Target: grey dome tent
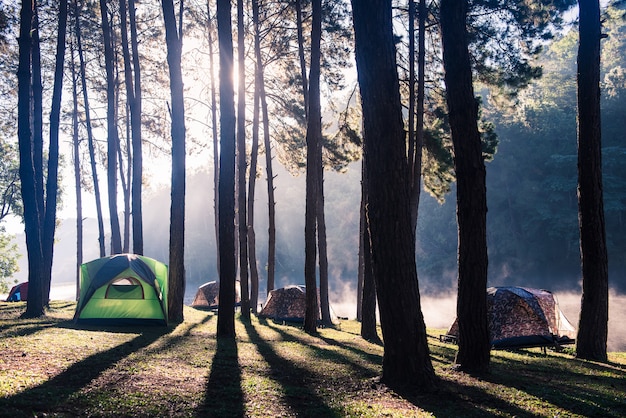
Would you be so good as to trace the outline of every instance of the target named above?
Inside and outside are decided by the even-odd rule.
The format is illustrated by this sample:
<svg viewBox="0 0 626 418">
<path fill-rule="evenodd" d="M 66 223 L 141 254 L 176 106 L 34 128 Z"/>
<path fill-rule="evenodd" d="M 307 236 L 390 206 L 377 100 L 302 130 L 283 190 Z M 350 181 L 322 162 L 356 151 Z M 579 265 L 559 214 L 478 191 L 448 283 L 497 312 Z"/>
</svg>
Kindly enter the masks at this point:
<svg viewBox="0 0 626 418">
<path fill-rule="evenodd" d="M 290 285 L 283 288 L 275 289 L 270 292 L 266 302 L 262 309 L 259 313 L 258 317 L 269 318 L 277 321 L 294 322 L 304 322 L 306 307 L 306 290 L 305 286 L 299 285 Z M 331 307 L 331 321 L 336 324 L 338 320 Z M 321 309 L 318 315 L 318 320 L 321 320 Z M 318 308 L 319 306 L 319 291 L 318 293 Z"/>
<path fill-rule="evenodd" d="M 558 347 L 575 342 L 576 331 L 559 308 L 556 298 L 550 291 L 537 289 L 518 287 L 491 287 L 487 289 L 488 323 L 492 348 L 497 349 L 511 349 L 529 347 L 544 347 L 551 346 Z M 458 337 L 458 323 L 456 319 L 445 336 L 441 336 L 442 341 L 455 342 Z"/>
<path fill-rule="evenodd" d="M 197 291 L 191 306 L 198 309 L 217 309 L 219 306 L 219 281 L 211 281 L 201 285 Z M 240 305 L 241 300 L 240 293 L 240 281 L 237 279 L 235 287 L 235 304 L 236 306 Z"/>
</svg>

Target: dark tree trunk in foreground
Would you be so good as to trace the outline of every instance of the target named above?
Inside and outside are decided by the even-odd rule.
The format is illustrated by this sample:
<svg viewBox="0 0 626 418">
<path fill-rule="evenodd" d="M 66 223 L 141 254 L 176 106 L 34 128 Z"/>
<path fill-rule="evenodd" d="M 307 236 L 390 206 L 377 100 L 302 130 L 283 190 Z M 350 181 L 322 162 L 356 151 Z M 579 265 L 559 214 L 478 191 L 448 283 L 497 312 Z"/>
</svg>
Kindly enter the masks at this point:
<svg viewBox="0 0 626 418">
<path fill-rule="evenodd" d="M 235 137 L 235 124 L 234 89 L 232 77 L 233 71 L 233 48 L 230 0 L 217 0 L 217 19 L 220 60 L 219 64 L 220 130 L 220 163 L 219 186 L 219 266 L 220 278 L 217 338 L 235 338 L 234 312 L 235 298 L 236 265 L 235 248 L 235 150 L 236 146 Z"/>
<path fill-rule="evenodd" d="M 304 325 L 304 330 L 308 333 L 315 333 L 317 329 L 317 323 L 319 316 L 317 293 L 316 262 L 317 249 L 316 244 L 316 229 L 318 217 L 319 181 L 319 175 L 321 156 L 317 154 L 321 152 L 320 144 L 321 140 L 321 110 L 319 85 L 320 75 L 321 0 L 312 0 L 311 56 L 311 60 L 309 77 L 308 114 L 306 139 L 307 151 L 306 182 L 305 231 L 305 274 L 306 296 L 306 311 Z"/>
<path fill-rule="evenodd" d="M 183 88 L 181 65 L 182 39 L 177 32 L 175 14 L 172 0 L 163 0 L 162 5 L 166 32 L 167 56 L 170 78 L 171 104 L 172 170 L 169 256 L 169 279 L 168 312 L 170 322 L 179 323 L 183 321 L 183 306 L 185 287 L 184 251 L 185 221 L 185 134 Z"/>
<path fill-rule="evenodd" d="M 58 182 L 59 148 L 59 134 L 61 103 L 63 82 L 63 73 L 65 53 L 68 5 L 66 0 L 59 0 L 59 17 L 54 80 L 52 102 L 50 116 L 50 136 L 48 157 L 45 210 L 43 229 L 43 251 L 45 271 L 44 292 L 44 302 L 48 304 L 50 290 L 53 259 L 54 240 L 56 225 L 56 217 Z"/>
<path fill-rule="evenodd" d="M 114 55 L 108 9 L 106 0 L 100 0 L 101 22 L 102 27 L 105 57 L 107 96 L 107 175 L 109 211 L 111 232 L 111 254 L 117 254 L 122 252 L 122 244 L 118 214 L 117 199 L 117 150 L 119 146 L 119 141 L 115 113 L 116 104 L 115 95 L 115 80 L 113 64 L 114 62 Z"/>
<path fill-rule="evenodd" d="M 490 345 L 487 321 L 486 287 L 487 283 L 486 202 L 485 166 L 482 154 L 481 139 L 477 124 L 478 116 L 478 104 L 474 96 L 472 74 L 466 28 L 467 2 L 456 0 L 442 0 L 440 7 L 447 100 L 454 151 L 454 159 L 457 182 L 458 260 L 458 286 L 457 315 L 459 327 L 459 348 L 455 361 L 460 369 L 471 372 L 480 372 L 488 370 L 490 358 Z"/>
<path fill-rule="evenodd" d="M 580 11 L 578 65 L 578 190 L 580 241 L 583 283 L 583 292 L 576 351 L 578 358 L 607 362 L 608 305 L 608 264 L 603 203 L 601 149 L 600 84 L 600 47 L 601 33 L 600 8 L 598 0 L 579 0 Z"/>
<path fill-rule="evenodd" d="M 32 42 L 31 35 L 33 16 L 32 1 L 23 0 L 20 16 L 20 32 L 18 40 L 19 48 L 19 60 L 17 76 L 18 80 L 18 134 L 21 189 L 23 202 L 24 218 L 28 263 L 28 269 L 29 295 L 25 312 L 22 317 L 31 318 L 43 316 L 44 312 L 44 305 L 42 295 L 42 281 L 44 270 L 41 230 L 39 223 L 40 218 L 37 209 L 35 179 L 35 170 L 33 162 L 33 153 L 31 123 L 31 54 Z"/>
<path fill-rule="evenodd" d="M 436 380 L 430 359 L 425 325 L 421 309 L 415 258 L 414 234 L 411 228 L 409 185 L 409 170 L 407 162 L 404 126 L 400 99 L 392 21 L 392 8 L 390 0 L 352 0 L 358 79 L 362 97 L 364 148 L 366 161 L 368 201 L 367 213 L 371 238 L 371 250 L 383 337 L 385 344 L 383 359 L 382 382 L 395 387 L 410 386 L 428 390 L 433 386 Z"/>
<path fill-rule="evenodd" d="M 250 307 L 248 275 L 248 246 L 246 187 L 246 170 L 247 166 L 245 133 L 246 129 L 245 111 L 246 103 L 245 97 L 246 93 L 245 78 L 245 45 L 244 22 L 244 13 L 243 0 L 237 0 L 238 66 L 237 126 L 237 145 L 238 203 L 239 272 L 241 292 L 241 315 L 243 320 L 250 320 Z"/>
</svg>

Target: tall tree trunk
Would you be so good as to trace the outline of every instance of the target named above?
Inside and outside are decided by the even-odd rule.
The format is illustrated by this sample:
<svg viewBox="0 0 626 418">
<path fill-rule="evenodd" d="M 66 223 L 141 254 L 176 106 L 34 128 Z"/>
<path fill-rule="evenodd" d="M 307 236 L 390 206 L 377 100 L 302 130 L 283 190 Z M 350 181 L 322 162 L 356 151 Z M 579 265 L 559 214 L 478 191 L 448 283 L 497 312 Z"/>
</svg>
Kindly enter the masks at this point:
<svg viewBox="0 0 626 418">
<path fill-rule="evenodd" d="M 86 70 L 81 38 L 80 19 L 80 12 L 78 2 L 74 2 L 75 16 L 75 32 L 80 65 L 80 74 L 85 112 L 86 128 L 87 130 L 91 172 L 93 181 L 98 229 L 99 255 L 103 258 L 106 254 L 105 245 L 104 224 L 100 190 L 97 172 L 97 166 L 95 156 L 95 150 L 92 126 L 91 121 L 86 78 Z"/>
<path fill-rule="evenodd" d="M 235 337 L 234 317 L 236 266 L 235 247 L 235 228 L 234 224 L 235 214 L 235 125 L 234 88 L 232 79 L 233 69 L 233 48 L 230 0 L 217 0 L 217 13 L 218 35 L 220 58 L 219 66 L 220 110 L 220 164 L 219 187 L 219 260 L 220 280 L 217 337 L 230 339 Z"/>
<path fill-rule="evenodd" d="M 318 246 L 319 262 L 319 287 L 321 319 L 322 324 L 326 326 L 332 325 L 332 320 L 330 311 L 329 292 L 328 257 L 326 227 L 324 209 L 324 185 L 322 157 L 321 140 L 318 146 L 318 180 L 317 217 Z"/>
<path fill-rule="evenodd" d="M 267 272 L 267 282 L 266 291 L 268 296 L 271 290 L 274 290 L 275 283 L 276 247 L 275 196 L 274 177 L 272 163 L 273 158 L 272 153 L 269 123 L 269 115 L 265 88 L 263 67 L 261 67 L 260 97 L 263 122 L 263 133 L 265 153 L 265 159 L 267 183 L 268 205 L 268 249 Z"/>
<path fill-rule="evenodd" d="M 250 291 L 250 303 L 253 313 L 256 314 L 258 309 L 259 283 L 259 278 L 256 253 L 256 237 L 254 225 L 255 190 L 258 161 L 260 120 L 260 106 L 261 84 L 263 81 L 263 65 L 260 44 L 259 13 L 259 7 L 258 0 L 252 0 L 253 25 L 254 33 L 254 50 L 256 63 L 255 70 L 253 113 L 252 140 L 250 164 L 250 170 L 248 184 L 248 238 L 249 256 L 250 280 L 251 284 Z"/>
<path fill-rule="evenodd" d="M 258 163 L 258 145 L 259 139 L 260 109 L 260 103 L 258 87 L 258 68 L 255 71 L 255 87 L 253 109 L 253 114 L 252 141 L 248 182 L 247 222 L 248 244 L 248 254 L 250 274 L 250 300 L 249 304 L 253 314 L 257 314 L 258 304 L 259 279 L 256 252 L 256 238 L 254 226 L 254 207 L 257 167 Z"/>
<path fill-rule="evenodd" d="M 76 70 L 74 51 L 73 44 L 70 44 L 71 50 L 71 58 L 70 62 L 72 79 L 72 101 L 73 105 L 72 122 L 72 134 L 74 177 L 76 204 L 76 296 L 76 300 L 79 300 L 80 290 L 80 267 L 83 261 L 83 221 L 82 202 L 81 181 L 79 128 L 78 119 L 78 90 L 77 92 L 78 77 Z"/>
<path fill-rule="evenodd" d="M 135 0 L 129 0 L 129 16 L 134 82 L 133 99 L 131 105 L 132 157 L 132 220 L 133 242 L 133 253 L 143 255 L 143 216 L 142 195 L 143 173 L 142 138 L 142 101 L 141 70 L 138 46 Z"/>
<path fill-rule="evenodd" d="M 219 142 L 217 124 L 217 113 L 216 92 L 214 74 L 214 69 L 213 26 L 210 10 L 210 4 L 207 0 L 207 33 L 209 53 L 209 66 L 210 80 L 211 102 L 211 120 L 213 143 L 213 158 L 214 180 L 214 225 L 216 242 L 219 243 L 219 167 Z M 219 251 L 219 245 L 217 245 L 217 259 L 220 260 Z M 220 272 L 218 262 L 218 277 Z"/>
<path fill-rule="evenodd" d="M 33 152 L 33 161 L 35 172 L 35 182 L 36 198 L 40 227 L 43 227 L 43 221 L 45 213 L 44 188 L 43 157 L 43 91 L 41 65 L 39 28 L 38 11 L 38 1 L 34 0 L 33 21 L 32 44 L 31 56 L 32 62 L 32 69 L 31 90 L 32 96 Z M 46 297 L 46 292 L 45 288 L 47 280 L 42 278 L 43 293 L 42 297 Z M 44 304 L 47 304 L 47 300 L 44 300 Z"/>
<path fill-rule="evenodd" d="M 303 30 L 302 7 L 302 0 L 294 0 L 294 2 L 296 13 L 296 22 L 298 46 L 298 53 L 300 65 L 300 69 L 302 81 L 304 102 L 305 116 L 308 121 L 309 113 L 308 107 L 309 103 L 308 92 L 308 82 L 306 70 L 306 64 L 304 42 Z"/>
<path fill-rule="evenodd" d="M 490 360 L 490 344 L 487 317 L 486 289 L 488 264 L 486 234 L 486 174 L 482 151 L 481 137 L 478 128 L 478 104 L 474 96 L 471 65 L 468 47 L 466 24 L 468 5 L 467 1 L 451 0 L 442 0 L 440 8 L 446 90 L 451 132 L 454 150 L 454 160 L 457 182 L 458 260 L 458 286 L 457 315 L 459 327 L 459 348 L 455 361 L 458 367 L 462 370 L 473 372 L 483 372 L 488 369 Z"/>
<path fill-rule="evenodd" d="M 318 217 L 317 213 L 319 193 L 319 171 L 321 167 L 320 145 L 321 139 L 321 125 L 320 82 L 320 65 L 321 59 L 320 52 L 321 30 L 321 0 L 313 0 L 312 7 L 311 53 L 308 94 L 309 92 L 308 108 L 309 116 L 307 123 L 306 143 L 307 147 L 305 229 L 305 274 L 306 296 L 306 309 L 304 325 L 304 330 L 308 333 L 315 333 L 317 329 L 317 323 L 319 316 L 316 270 L 316 228 Z"/>
<path fill-rule="evenodd" d="M 425 85 L 425 43 L 426 21 L 428 11 L 425 0 L 419 0 L 418 11 L 418 33 L 417 86 L 415 109 L 415 131 L 412 136 L 413 151 L 409 153 L 411 172 L 411 191 L 412 223 L 412 230 L 416 232 L 418 214 L 421 191 L 422 153 L 424 138 L 424 107 Z M 414 40 L 414 34 L 412 34 L 410 39 Z M 409 3 L 414 5 L 413 1 Z M 413 14 L 412 21 L 415 18 Z M 413 51 L 414 46 L 410 48 Z M 413 62 L 414 58 L 410 60 Z"/>
<path fill-rule="evenodd" d="M 131 171 L 132 157 L 130 143 L 130 124 L 128 106 L 125 106 L 126 112 L 125 118 L 126 122 L 126 139 L 127 161 L 126 167 L 124 167 L 124 161 L 121 146 L 119 146 L 117 151 L 118 155 L 118 163 L 120 180 L 120 184 L 122 191 L 124 209 L 123 214 L 122 253 L 129 253 L 130 237 L 130 225 L 131 209 L 130 205 L 131 189 L 130 191 L 132 174 Z"/>
<path fill-rule="evenodd" d="M 65 51 L 68 7 L 67 0 L 60 0 L 59 5 L 57 46 L 56 55 L 52 101 L 50 117 L 50 134 L 48 158 L 45 211 L 43 226 L 43 238 L 44 276 L 44 303 L 48 304 L 51 282 L 51 278 L 53 260 L 54 240 L 56 224 L 56 216 L 58 180 L 59 146 L 59 127 L 63 81 L 63 74 Z"/>
<path fill-rule="evenodd" d="M 167 56 L 170 80 L 172 125 L 171 126 L 172 148 L 172 173 L 170 223 L 168 313 L 170 322 L 179 323 L 183 321 L 183 305 L 185 289 L 184 247 L 185 237 L 185 167 L 186 163 L 185 154 L 185 141 L 184 100 L 181 64 L 182 40 L 176 27 L 176 19 L 172 0 L 162 0 L 162 5 L 166 34 Z"/>
<path fill-rule="evenodd" d="M 369 228 L 366 213 L 368 191 L 366 187 L 367 182 L 365 177 L 367 173 L 365 160 L 363 157 L 362 174 L 361 201 L 360 243 L 363 261 L 361 267 L 363 276 L 362 280 L 361 299 L 361 336 L 366 340 L 378 343 L 381 342 L 377 332 L 376 309 L 376 295 L 375 282 L 373 270 Z"/>
<path fill-rule="evenodd" d="M 391 0 L 352 0 L 358 78 L 362 99 L 364 144 L 368 198 L 367 212 L 370 235 L 372 260 L 384 342 L 382 381 L 392 386 L 412 386 L 425 390 L 430 389 L 436 380 L 430 359 L 425 325 L 421 310 L 416 267 L 414 234 L 411 230 L 409 178 L 410 174 L 406 156 L 406 141 L 400 98 L 392 20 Z"/>
<path fill-rule="evenodd" d="M 31 122 L 31 67 L 32 31 L 38 29 L 32 27 L 33 21 L 33 3 L 28 0 L 23 0 L 20 15 L 20 32 L 18 40 L 19 48 L 19 59 L 17 75 L 18 79 L 18 134 L 20 169 L 19 167 L 24 213 L 24 220 L 28 261 L 28 270 L 29 293 L 26 310 L 22 317 L 29 318 L 44 316 L 44 306 L 42 294 L 42 281 L 44 270 L 41 231 L 36 198 L 35 175 L 35 168 L 33 162 L 33 152 Z"/>
<path fill-rule="evenodd" d="M 246 170 L 247 166 L 245 128 L 246 124 L 245 115 L 245 109 L 246 103 L 245 96 L 246 92 L 245 79 L 245 44 L 244 21 L 244 11 L 243 0 L 237 0 L 237 22 L 238 44 L 238 80 L 237 123 L 237 147 L 238 189 L 239 263 L 239 271 L 241 294 L 241 315 L 244 320 L 250 320 L 250 303 L 248 275 L 248 246 L 246 186 Z"/>
<path fill-rule="evenodd" d="M 116 254 L 121 253 L 122 247 L 117 204 L 117 150 L 119 146 L 119 141 L 115 116 L 116 105 L 115 92 L 115 81 L 113 64 L 114 62 L 114 54 L 108 8 L 106 0 L 100 0 L 101 19 L 105 56 L 104 55 L 106 73 L 107 95 L 107 173 L 109 210 L 111 233 L 111 253 Z"/>
<path fill-rule="evenodd" d="M 38 223 L 43 229 L 45 215 L 43 157 L 43 91 L 41 65 L 38 8 L 38 2 L 34 0 L 33 25 L 35 29 L 32 33 L 32 88 L 33 134 L 33 161 L 35 173 L 35 194 L 37 205 L 37 213 L 39 217 Z M 43 276 L 41 279 L 42 295 L 44 307 L 48 305 L 49 285 L 49 273 L 46 264 L 46 259 L 45 248 L 42 247 L 43 260 Z M 42 246 L 44 245 L 44 233 L 41 231 Z"/>
<path fill-rule="evenodd" d="M 578 191 L 580 242 L 583 282 L 583 292 L 576 351 L 578 358 L 607 362 L 608 306 L 609 300 L 608 285 L 608 258 L 607 254 L 602 185 L 601 139 L 600 76 L 600 41 L 602 37 L 599 0 L 579 0 L 578 95 Z"/>
</svg>

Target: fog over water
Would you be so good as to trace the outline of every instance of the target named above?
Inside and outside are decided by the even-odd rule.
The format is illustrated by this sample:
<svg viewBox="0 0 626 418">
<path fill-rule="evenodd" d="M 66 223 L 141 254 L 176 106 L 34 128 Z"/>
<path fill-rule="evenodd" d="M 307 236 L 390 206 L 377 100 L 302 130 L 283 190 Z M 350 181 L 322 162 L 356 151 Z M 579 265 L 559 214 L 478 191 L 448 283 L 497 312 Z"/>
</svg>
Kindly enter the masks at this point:
<svg viewBox="0 0 626 418">
<path fill-rule="evenodd" d="M 342 317 L 352 318 L 356 317 L 356 276 L 358 260 L 358 237 L 360 190 L 360 164 L 352 164 L 345 174 L 325 173 L 325 197 L 329 258 L 331 303 L 336 314 Z M 186 246 L 185 251 L 187 278 L 185 303 L 190 304 L 198 287 L 203 283 L 217 279 L 217 266 L 213 211 L 213 183 L 210 173 L 196 172 L 188 175 L 187 188 Z M 304 174 L 294 178 L 277 164 L 276 190 L 277 252 L 276 287 L 304 283 Z M 436 275 L 424 273 L 418 264 L 422 308 L 427 327 L 446 330 L 454 320 L 456 307 L 456 242 L 436 251 L 423 245 L 420 249 L 426 256 L 446 260 L 446 271 Z M 549 279 L 521 277 L 510 271 L 505 276 L 490 264 L 489 286 L 516 285 L 546 288 L 556 294 L 563 312 L 573 325 L 577 325 L 580 306 L 580 279 L 567 274 L 554 276 Z M 168 263 L 168 246 L 170 197 L 169 190 L 152 190 L 144 199 L 145 255 Z M 64 219 L 57 230 L 51 299 L 73 299 L 75 294 L 76 269 L 75 219 Z M 255 225 L 260 278 L 260 301 L 265 302 L 265 290 L 267 250 L 267 205 L 265 176 L 257 180 L 256 210 Z M 612 291 L 610 300 L 609 351 L 626 351 L 626 328 L 620 322 L 626 315 L 626 295 Z M 87 213 L 84 223 L 84 262 L 98 257 L 97 236 L 97 225 L 93 214 Z M 420 222 L 429 222 L 429 211 L 451 210 L 433 203 L 433 199 L 424 194 L 425 210 L 420 212 Z M 22 234 L 17 239 L 24 255 L 20 261 L 21 270 L 14 278 L 19 281 L 27 281 L 27 266 Z M 448 215 L 454 224 L 454 210 Z M 514 282 L 508 281 L 507 277 L 516 277 Z M 94 197 L 84 196 L 84 201 Z"/>
</svg>

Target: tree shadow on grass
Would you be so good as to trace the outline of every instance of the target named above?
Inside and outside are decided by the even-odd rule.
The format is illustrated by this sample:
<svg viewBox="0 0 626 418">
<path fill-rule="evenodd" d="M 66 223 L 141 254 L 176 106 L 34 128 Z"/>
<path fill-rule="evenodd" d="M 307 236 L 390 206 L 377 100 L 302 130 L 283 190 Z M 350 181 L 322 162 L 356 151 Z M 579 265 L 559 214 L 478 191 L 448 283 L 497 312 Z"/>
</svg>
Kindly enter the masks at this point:
<svg viewBox="0 0 626 418">
<path fill-rule="evenodd" d="M 430 412 L 435 416 L 454 416 L 473 417 L 490 416 L 495 411 L 505 411 L 504 416 L 534 417 L 537 416 L 514 405 L 507 401 L 491 394 L 476 386 L 466 385 L 455 381 L 441 380 L 439 389 L 432 393 L 420 393 L 410 389 L 402 389 L 386 387 L 378 383 L 373 386 L 392 392 L 399 397 L 419 408 Z M 329 361 L 338 364 L 349 365 L 362 380 L 366 380 L 376 376 L 371 369 L 366 367 L 352 356 L 333 349 L 326 349 L 322 346 L 311 345 L 290 332 L 268 323 L 286 341 L 297 341 L 309 347 L 315 357 L 323 361 Z M 383 359 L 380 355 L 367 352 L 356 346 L 320 335 L 315 336 L 330 346 L 337 347 L 362 359 L 366 363 L 381 364 Z M 437 350 L 437 354 L 443 358 L 438 361 L 444 362 L 454 354 L 455 350 L 448 347 L 442 347 Z"/>
<path fill-rule="evenodd" d="M 433 393 L 423 394 L 410 391 L 395 390 L 397 394 L 414 405 L 439 417 L 475 417 L 502 416 L 524 418 L 528 418 L 540 416 L 519 407 L 503 399 L 491 394 L 477 386 L 465 385 L 455 380 L 440 381 L 438 390 Z"/>
<path fill-rule="evenodd" d="M 241 386 L 241 372 L 238 360 L 238 353 L 237 344 L 234 339 L 222 338 L 218 338 L 216 351 L 212 361 L 210 374 L 206 386 L 204 401 L 197 411 L 196 416 L 201 417 L 242 417 L 245 415 L 244 410 L 244 401 L 243 392 Z"/>
<path fill-rule="evenodd" d="M 171 328 L 159 327 L 143 329 L 141 334 L 131 340 L 105 351 L 101 351 L 73 364 L 61 373 L 39 385 L 9 397 L 0 399 L 0 413 L 9 416 L 37 416 L 41 414 L 70 412 L 75 414 L 77 406 L 73 404 L 71 397 L 74 395 L 112 366 L 134 352 L 149 345 L 171 331 Z M 118 333 L 125 329 L 117 328 Z M 68 320 L 65 326 L 71 326 Z M 69 357 L 73 353 L 68 353 Z"/>
<path fill-rule="evenodd" d="M 314 381 L 310 371 L 305 368 L 300 367 L 279 355 L 268 342 L 263 339 L 252 324 L 248 323 L 244 323 L 245 328 L 252 344 L 256 345 L 259 352 L 263 357 L 271 369 L 270 377 L 281 385 L 284 394 L 283 398 L 290 409 L 295 416 L 328 417 L 337 416 L 337 413 L 331 409 L 323 398 L 317 394 L 314 388 Z M 286 338 L 283 340 L 289 340 L 298 341 L 298 339 L 289 334 L 285 333 Z"/>
<path fill-rule="evenodd" d="M 626 370 L 621 369 L 621 365 L 604 364 L 565 358 L 556 359 L 544 356 L 545 361 L 537 364 L 528 364 L 522 360 L 508 359 L 506 364 L 494 364 L 494 372 L 484 379 L 493 383 L 515 388 L 530 395 L 577 415 L 586 416 L 619 417 L 626 417 L 626 400 L 623 395 L 626 391 Z M 527 353 L 528 357 L 538 357 L 533 353 Z"/>
</svg>

